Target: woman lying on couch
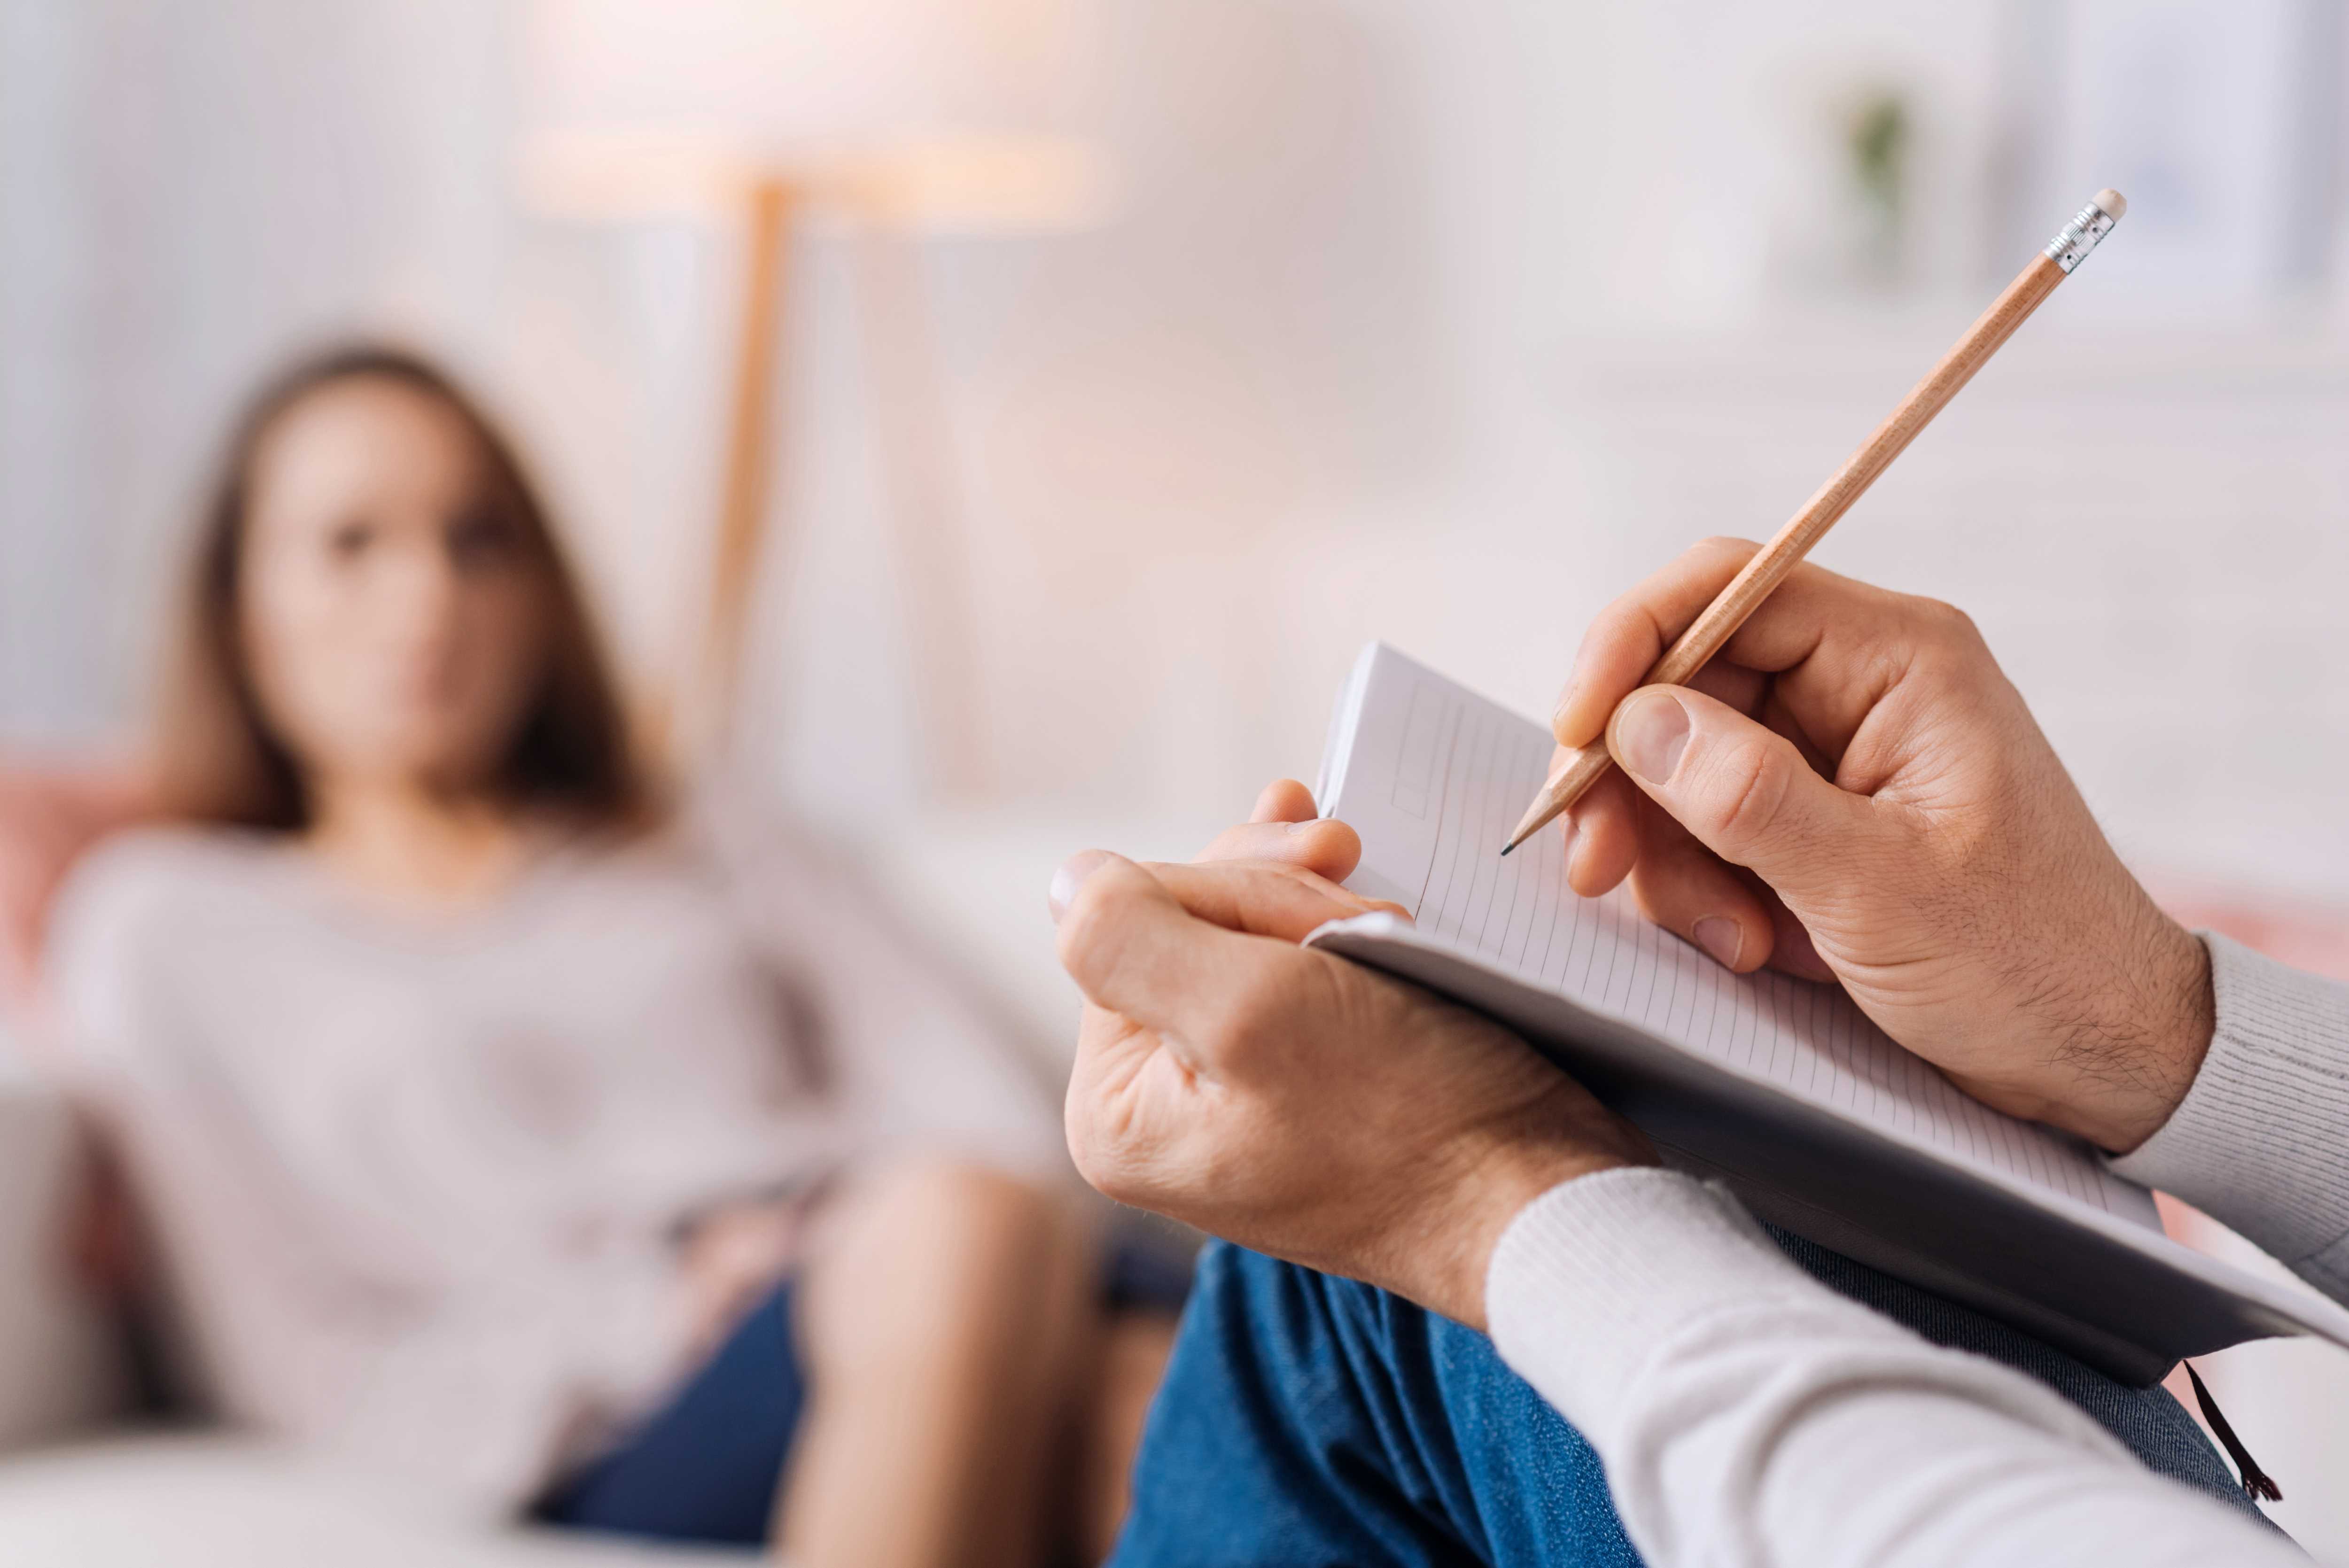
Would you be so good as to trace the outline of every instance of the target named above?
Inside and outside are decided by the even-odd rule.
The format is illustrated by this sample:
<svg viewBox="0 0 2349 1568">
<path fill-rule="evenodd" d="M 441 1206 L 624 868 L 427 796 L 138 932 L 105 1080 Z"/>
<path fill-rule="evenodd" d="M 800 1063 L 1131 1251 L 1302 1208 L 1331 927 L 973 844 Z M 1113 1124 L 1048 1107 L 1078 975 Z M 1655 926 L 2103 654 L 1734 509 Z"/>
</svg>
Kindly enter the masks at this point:
<svg viewBox="0 0 2349 1568">
<path fill-rule="evenodd" d="M 511 450 L 464 395 L 419 360 L 359 349 L 302 366 L 263 393 L 235 434 L 201 536 L 153 768 L 163 825 L 115 834 L 75 868 L 49 920 L 45 985 L 59 1060 L 130 1176 L 195 1387 L 229 1419 L 433 1471 L 487 1503 L 580 1526 L 699 1540 L 777 1541 L 800 1563 L 1036 1563 L 1107 1547 L 1141 1410 L 1163 1360 L 1164 1327 L 1104 1311 L 1095 1245 L 1066 1202 L 1059 1117 L 1001 1038 L 901 942 L 859 886 L 781 828 L 704 792 L 672 809 L 639 772 L 602 654 L 540 503 Z M 70 811 L 16 824 L 24 832 L 87 829 Z"/>
</svg>

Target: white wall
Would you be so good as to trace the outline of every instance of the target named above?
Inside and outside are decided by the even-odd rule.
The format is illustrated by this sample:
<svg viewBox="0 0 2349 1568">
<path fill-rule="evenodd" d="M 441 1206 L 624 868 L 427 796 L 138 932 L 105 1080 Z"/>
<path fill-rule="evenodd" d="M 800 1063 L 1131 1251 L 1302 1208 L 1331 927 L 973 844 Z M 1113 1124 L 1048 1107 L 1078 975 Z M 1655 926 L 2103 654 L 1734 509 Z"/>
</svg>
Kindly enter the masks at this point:
<svg viewBox="0 0 2349 1568">
<path fill-rule="evenodd" d="M 1107 0 L 1106 133 L 1126 190 L 1116 221 L 1081 235 L 953 242 L 924 252 L 977 610 L 987 794 L 1185 811 L 1245 799 L 1263 774 L 1311 768 L 1322 707 L 1356 642 L 1382 634 L 1537 709 L 1592 606 L 1692 538 L 1774 528 L 2081 193 L 2062 153 L 2114 119 L 2068 129 L 2042 78 L 2115 34 L 2112 5 L 1692 0 L 1439 6 L 1411 0 Z M 509 176 L 517 60 L 508 10 L 447 0 L 212 0 L 171 7 L 2 0 L 0 185 L 0 727 L 17 736 L 80 734 L 118 723 L 138 694 L 152 588 L 228 401 L 285 345 L 357 324 L 419 335 L 484 378 L 525 427 L 608 588 L 640 665 L 672 647 L 704 538 L 732 252 L 722 232 L 564 228 L 522 211 Z M 2349 655 L 2323 631 L 2346 475 L 2337 430 L 2349 369 L 2331 251 L 2279 283 L 2145 194 L 2117 238 L 1823 551 L 1824 561 L 1964 603 L 2014 666 L 2115 828 L 2142 859 L 2326 893 L 2349 875 L 2349 829 L 2333 808 Z M 925 760 L 874 416 L 881 385 L 854 319 L 855 252 L 814 237 L 797 258 L 784 535 L 757 695 L 794 787 L 831 812 L 874 820 L 919 793 Z M 1909 95 L 1918 139 L 1905 269 L 1892 280 L 1857 279 L 1835 261 L 1837 107 L 1882 84 Z M 2285 40 L 2336 4 L 2152 7 Z M 2203 119 L 2240 109 L 2244 86 L 2221 71 Z"/>
<path fill-rule="evenodd" d="M 2093 186 L 2048 156 L 2031 160 L 2037 88 L 2013 86 L 2017 7 L 1829 4 L 1438 7 L 1359 2 L 1127 7 L 1121 140 L 1134 168 L 1134 205 L 1117 228 L 1076 241 L 937 256 L 991 629 L 985 646 L 1005 789 L 1186 802 L 1243 799 L 1263 773 L 1310 768 L 1326 697 L 1359 640 L 1385 634 L 1541 712 L 1588 611 L 1696 536 L 1774 529 Z M 2142 201 L 2115 240 L 1822 551 L 1825 562 L 1961 602 L 1983 622 L 2124 841 L 2144 861 L 2330 893 L 2349 887 L 2349 822 L 2334 806 L 2349 666 L 2325 629 L 2349 467 L 2337 290 L 2243 277 L 2231 251 L 2195 273 L 2182 220 Z M 1852 289 L 1798 241 L 1824 209 L 1819 101 L 1877 79 L 1910 84 L 1920 105 L 1920 207 L 1905 284 Z M 2141 230 L 2162 267 L 2129 253 Z"/>
</svg>

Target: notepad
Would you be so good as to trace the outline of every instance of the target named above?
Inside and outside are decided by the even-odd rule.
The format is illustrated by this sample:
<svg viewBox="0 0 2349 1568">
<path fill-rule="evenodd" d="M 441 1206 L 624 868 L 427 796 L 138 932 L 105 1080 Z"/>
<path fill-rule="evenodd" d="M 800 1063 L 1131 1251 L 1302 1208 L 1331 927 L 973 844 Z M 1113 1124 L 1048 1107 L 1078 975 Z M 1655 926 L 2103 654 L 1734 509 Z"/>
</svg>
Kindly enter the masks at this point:
<svg viewBox="0 0 2349 1568">
<path fill-rule="evenodd" d="M 1889 1038 L 1837 988 L 1769 973 L 1740 977 L 1644 919 L 1623 892 L 1588 901 L 1566 885 L 1560 834 L 1544 830 L 1506 859 L 1498 852 L 1552 759 L 1548 731 L 1382 645 L 1363 652 L 1336 708 L 1317 794 L 1321 811 L 1357 829 L 1364 853 L 1349 886 L 1410 910 L 1413 920 L 1374 914 L 1322 927 L 1309 943 L 1435 990 L 1506 1022 L 1642 1127 L 1671 1163 L 1724 1181 L 1757 1213 L 1795 1233 L 2028 1329 L 2127 1382 L 2151 1383 L 2178 1358 L 2261 1336 L 2311 1332 L 2349 1346 L 2349 1313 L 2313 1293 L 2277 1284 L 2192 1252 L 2163 1236 L 2150 1193 L 2118 1177 L 2078 1139 L 1989 1109 Z"/>
</svg>

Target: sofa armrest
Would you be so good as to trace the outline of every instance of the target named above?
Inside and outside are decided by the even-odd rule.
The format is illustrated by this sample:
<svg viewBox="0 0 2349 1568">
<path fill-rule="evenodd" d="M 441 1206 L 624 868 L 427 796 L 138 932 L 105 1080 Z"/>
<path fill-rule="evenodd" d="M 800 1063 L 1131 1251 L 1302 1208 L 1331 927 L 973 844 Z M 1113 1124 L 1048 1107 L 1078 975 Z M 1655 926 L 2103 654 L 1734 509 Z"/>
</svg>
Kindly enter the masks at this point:
<svg viewBox="0 0 2349 1568">
<path fill-rule="evenodd" d="M 79 1175 L 81 1157 L 77 1122 L 66 1100 L 26 1072 L 0 1016 L 0 1451 L 62 1438 L 123 1412 L 130 1381 L 115 1327 L 72 1278 L 63 1233 Z"/>
</svg>

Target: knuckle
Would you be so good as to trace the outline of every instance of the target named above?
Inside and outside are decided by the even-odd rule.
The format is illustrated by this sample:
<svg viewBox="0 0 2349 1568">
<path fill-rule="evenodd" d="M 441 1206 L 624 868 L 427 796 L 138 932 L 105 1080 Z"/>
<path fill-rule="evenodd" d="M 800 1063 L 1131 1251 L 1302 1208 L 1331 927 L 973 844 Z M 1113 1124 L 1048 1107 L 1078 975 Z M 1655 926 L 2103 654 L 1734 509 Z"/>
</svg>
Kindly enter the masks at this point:
<svg viewBox="0 0 2349 1568">
<path fill-rule="evenodd" d="M 1792 779 L 1789 748 L 1757 738 L 1747 738 L 1726 748 L 1708 770 L 1704 793 L 1713 837 L 1726 844 L 1750 844 L 1767 833 L 1776 820 Z"/>
<path fill-rule="evenodd" d="M 1981 636 L 1978 627 L 1968 614 L 1953 604 L 1937 599 L 1920 598 L 1912 601 L 1912 606 L 1920 622 L 1940 641 L 1958 645 L 1980 644 Z"/>
<path fill-rule="evenodd" d="M 1713 535 L 1702 540 L 1683 553 L 1681 559 L 1685 562 L 1709 564 L 1726 558 L 1742 559 L 1751 556 L 1762 547 L 1757 542 L 1733 535 Z"/>
<path fill-rule="evenodd" d="M 1200 862 L 1212 863 L 1244 859 L 1260 838 L 1253 825 L 1229 827 L 1217 834 L 1201 852 L 1197 858 Z"/>
<path fill-rule="evenodd" d="M 1633 593 L 1627 593 L 1610 602 L 1595 615 L 1584 634 L 1582 644 L 1578 652 L 1578 665 L 1593 653 L 1609 650 L 1613 645 L 1639 636 L 1651 623 L 1643 599 Z"/>
<path fill-rule="evenodd" d="M 1985 678 L 1994 676 L 1998 665 L 1973 618 L 1956 606 L 1934 600 L 1918 600 L 1914 604 L 1915 624 L 1920 628 L 1915 649 L 1921 656 L 1919 666 L 1933 672 L 1939 680 L 1962 689 L 1978 689 Z"/>
<path fill-rule="evenodd" d="M 1294 902 L 1299 892 L 1311 885 L 1311 873 L 1288 861 L 1267 861 L 1248 866 L 1234 880 L 1233 888 L 1242 920 L 1253 927 L 1274 919 Z"/>
</svg>

